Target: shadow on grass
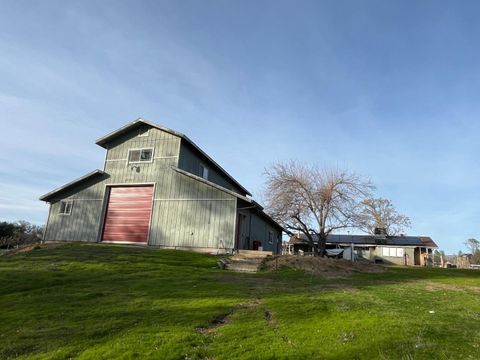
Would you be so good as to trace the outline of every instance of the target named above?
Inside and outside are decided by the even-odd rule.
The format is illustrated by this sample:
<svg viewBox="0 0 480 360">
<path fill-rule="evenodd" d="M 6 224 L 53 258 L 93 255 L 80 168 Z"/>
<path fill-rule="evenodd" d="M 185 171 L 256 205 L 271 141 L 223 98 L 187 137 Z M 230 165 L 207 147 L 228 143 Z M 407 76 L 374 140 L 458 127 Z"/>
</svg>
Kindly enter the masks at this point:
<svg viewBox="0 0 480 360">
<path fill-rule="evenodd" d="M 464 341 L 476 309 L 463 313 L 449 303 L 450 299 L 473 305 L 474 296 L 440 299 L 437 304 L 453 309 L 435 323 L 425 308 L 436 300 L 436 294 L 393 291 L 396 285 L 406 285 L 420 281 L 440 281 L 480 285 L 480 272 L 462 270 L 390 267 L 386 273 L 356 273 L 345 279 L 327 279 L 297 271 L 284 269 L 254 274 L 237 274 L 214 269 L 218 258 L 187 252 L 92 244 L 69 244 L 52 250 L 42 249 L 29 253 L 0 258 L 0 307 L 9 310 L 0 312 L 0 358 L 40 355 L 49 358 L 67 358 L 82 355 L 93 358 L 107 351 L 113 359 L 129 351 L 155 358 L 184 358 L 186 354 L 196 354 L 197 358 L 211 356 L 216 358 L 241 357 L 274 358 L 276 353 L 279 358 L 366 358 L 371 355 L 388 358 L 390 348 L 397 358 L 423 357 L 429 350 L 434 335 L 446 343 Z M 256 298 L 259 306 L 242 308 L 232 316 L 233 320 L 218 329 L 219 337 L 206 338 L 195 329 L 208 326 L 219 315 L 229 313 Z M 447 326 L 450 320 L 455 322 L 455 328 L 436 333 L 435 325 Z M 426 329 L 419 344 L 416 324 Z M 331 347 L 318 345 L 332 343 Z M 264 316 L 268 312 L 270 321 Z"/>
</svg>

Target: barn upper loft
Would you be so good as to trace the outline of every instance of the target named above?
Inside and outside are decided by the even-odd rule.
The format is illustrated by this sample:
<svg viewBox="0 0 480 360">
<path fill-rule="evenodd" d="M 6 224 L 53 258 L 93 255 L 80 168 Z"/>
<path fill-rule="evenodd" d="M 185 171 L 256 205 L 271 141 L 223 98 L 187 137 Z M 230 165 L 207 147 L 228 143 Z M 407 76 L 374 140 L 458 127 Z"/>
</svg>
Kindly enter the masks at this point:
<svg viewBox="0 0 480 360">
<path fill-rule="evenodd" d="M 96 140 L 96 144 L 108 150 L 108 145 L 119 137 L 134 130 L 147 126 L 158 129 L 178 137 L 197 153 L 199 157 L 211 167 L 221 174 L 232 183 L 245 195 L 251 196 L 251 193 L 245 188 L 232 176 L 189 138 L 184 134 L 146 120 L 142 118 L 138 118 L 122 127 Z"/>
</svg>

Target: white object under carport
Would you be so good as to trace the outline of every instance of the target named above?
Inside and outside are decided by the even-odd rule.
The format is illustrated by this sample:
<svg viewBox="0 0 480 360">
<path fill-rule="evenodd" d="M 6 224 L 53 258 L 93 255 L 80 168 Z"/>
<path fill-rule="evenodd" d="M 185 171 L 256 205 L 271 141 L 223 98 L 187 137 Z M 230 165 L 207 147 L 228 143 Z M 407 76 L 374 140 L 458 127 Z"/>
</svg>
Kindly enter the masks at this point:
<svg viewBox="0 0 480 360">
<path fill-rule="evenodd" d="M 355 259 L 354 248 L 352 243 L 352 246 L 349 248 L 344 249 L 343 256 L 344 259 L 354 261 Z"/>
<path fill-rule="evenodd" d="M 345 249 L 341 249 L 340 248 L 336 249 L 326 249 L 326 252 L 328 256 L 332 256 L 332 257 L 340 255 L 344 250 Z"/>
</svg>

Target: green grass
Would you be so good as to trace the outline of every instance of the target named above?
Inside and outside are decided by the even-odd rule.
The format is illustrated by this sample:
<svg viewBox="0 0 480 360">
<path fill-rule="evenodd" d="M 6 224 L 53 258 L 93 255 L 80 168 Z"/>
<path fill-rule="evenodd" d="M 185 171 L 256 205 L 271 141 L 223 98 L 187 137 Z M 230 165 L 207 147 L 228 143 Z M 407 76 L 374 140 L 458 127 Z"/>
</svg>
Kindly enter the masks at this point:
<svg viewBox="0 0 480 360">
<path fill-rule="evenodd" d="M 451 269 L 395 268 L 380 274 L 358 274 L 346 279 L 326 279 L 287 269 L 256 274 L 237 274 L 215 269 L 217 259 L 211 256 L 185 252 L 105 245 L 69 244 L 53 249 L 40 249 L 24 254 L 0 257 L 0 359 L 18 358 L 39 359 L 233 359 L 237 358 L 254 359 L 470 359 L 480 359 L 480 272 Z"/>
</svg>

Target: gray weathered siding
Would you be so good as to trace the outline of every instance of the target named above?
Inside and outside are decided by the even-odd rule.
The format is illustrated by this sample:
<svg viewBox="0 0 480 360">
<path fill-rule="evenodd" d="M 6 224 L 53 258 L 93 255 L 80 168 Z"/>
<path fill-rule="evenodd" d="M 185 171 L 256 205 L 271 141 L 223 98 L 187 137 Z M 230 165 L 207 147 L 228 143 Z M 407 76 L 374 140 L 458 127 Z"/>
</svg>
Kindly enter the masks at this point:
<svg viewBox="0 0 480 360">
<path fill-rule="evenodd" d="M 218 249 L 219 248 L 233 249 L 236 206 L 236 198 L 232 195 L 200 182 L 180 173 L 171 170 L 173 189 L 171 193 L 155 199 L 150 240 L 150 244 L 171 247 L 189 247 Z"/>
<path fill-rule="evenodd" d="M 207 159 L 205 159 L 199 154 L 189 145 L 186 142 L 182 141 L 180 149 L 180 154 L 178 167 L 182 169 L 198 176 L 203 176 L 200 173 L 200 164 L 206 165 L 209 171 L 208 176 L 208 180 L 221 186 L 227 189 L 231 190 L 245 196 L 245 192 L 241 189 L 233 182 L 218 171 L 214 169 Z"/>
<path fill-rule="evenodd" d="M 60 198 L 52 202 L 49 211 L 49 219 L 45 235 L 46 240 L 61 240 L 84 241 L 95 242 L 97 240 L 105 190 L 105 185 L 106 177 L 95 179 L 77 187 L 74 191 L 70 191 L 66 193 Z M 60 205 L 60 200 L 73 200 L 72 215 L 59 215 Z"/>
<path fill-rule="evenodd" d="M 274 227 L 262 217 L 256 214 L 251 214 L 252 217 L 251 222 L 251 236 L 252 240 L 259 240 L 262 244 L 263 250 L 268 251 L 272 251 L 277 252 L 278 246 L 278 242 L 281 242 L 281 232 Z M 269 232 L 272 232 L 273 236 L 272 243 L 269 242 Z"/>
<path fill-rule="evenodd" d="M 172 166 L 177 166 L 180 143 L 180 138 L 155 128 L 151 128 L 148 136 L 138 136 L 138 131 L 134 130 L 118 138 L 109 144 L 105 164 L 105 171 L 111 175 L 109 183 L 115 183 L 119 184 L 124 183 L 140 183 L 155 182 L 162 178 L 168 169 Z M 153 163 L 140 163 L 134 164 L 139 167 L 134 169 L 128 164 L 128 153 L 129 149 L 142 148 L 149 148 L 154 147 L 153 159 Z"/>
<path fill-rule="evenodd" d="M 238 233 L 239 239 L 238 249 L 253 249 L 253 241 L 261 241 L 261 245 L 265 251 L 272 251 L 276 252 L 280 250 L 281 238 L 281 231 L 276 228 L 268 221 L 263 217 L 251 210 L 244 209 L 237 211 L 242 218 Z M 273 234 L 273 239 L 272 243 L 269 243 L 269 234 L 270 230 Z"/>
</svg>

